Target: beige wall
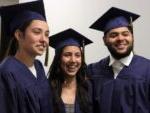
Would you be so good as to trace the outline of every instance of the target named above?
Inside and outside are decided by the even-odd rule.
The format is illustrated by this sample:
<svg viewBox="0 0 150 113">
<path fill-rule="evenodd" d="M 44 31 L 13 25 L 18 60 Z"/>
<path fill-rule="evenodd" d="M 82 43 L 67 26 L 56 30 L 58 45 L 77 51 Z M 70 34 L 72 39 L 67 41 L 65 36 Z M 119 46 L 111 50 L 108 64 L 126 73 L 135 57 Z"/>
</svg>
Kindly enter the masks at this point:
<svg viewBox="0 0 150 113">
<path fill-rule="evenodd" d="M 9 5 L 19 3 L 19 0 L 0 0 L 0 6 Z"/>
<path fill-rule="evenodd" d="M 45 5 L 47 19 L 49 24 L 50 30 L 51 31 L 50 35 L 52 35 L 69 27 L 71 27 L 80 32 L 95 42 L 85 48 L 85 54 L 87 63 L 89 63 L 97 61 L 102 58 L 108 55 L 109 53 L 103 43 L 102 37 L 104 33 L 95 30 L 89 29 L 89 26 L 96 20 L 106 11 L 112 6 L 116 7 L 136 13 L 140 14 L 141 16 L 137 21 L 133 23 L 134 25 L 134 32 L 135 40 L 134 51 L 138 54 L 150 59 L 150 53 L 148 48 L 150 48 L 150 43 L 149 45 L 150 39 L 150 35 L 149 31 L 150 27 L 150 13 L 149 15 L 150 8 L 149 3 L 150 5 L 150 0 L 145 0 L 137 2 L 137 0 L 43 0 Z M 15 1 L 19 1 L 19 3 L 33 1 L 33 0 L 0 0 L 1 5 L 1 1 L 5 2 L 9 1 L 10 2 Z M 52 59 L 53 59 L 54 53 L 54 49 L 53 51 L 50 47 L 50 60 L 49 64 L 50 64 Z M 40 57 L 41 61 L 44 61 L 44 56 Z M 91 53 L 92 50 L 92 55 Z"/>
<path fill-rule="evenodd" d="M 89 45 L 85 48 L 85 52 L 86 62 L 89 63 L 98 61 L 102 58 L 108 55 L 109 53 L 107 49 L 104 45 L 102 37 L 103 37 L 103 33 L 95 30 L 89 29 L 89 26 L 111 7 L 116 7 L 136 13 L 141 15 L 142 16 L 133 23 L 134 27 L 134 31 L 135 41 L 134 49 L 135 53 L 143 56 L 150 59 L 150 52 L 148 48 L 150 48 L 150 12 L 149 14 L 150 8 L 150 0 L 145 0 L 137 2 L 137 0 L 44 0 L 47 18 L 50 28 L 50 35 L 52 35 L 56 33 L 69 27 L 71 27 L 80 32 L 84 35 L 91 39 L 94 43 L 90 45 Z M 53 56 L 53 52 L 50 48 L 50 60 L 52 60 Z"/>
<path fill-rule="evenodd" d="M 133 23 L 134 25 L 134 32 L 135 40 L 134 51 L 138 54 L 150 59 L 150 53 L 148 48 L 150 48 L 150 43 L 149 45 L 150 39 L 150 35 L 149 31 L 150 27 L 150 12 L 149 14 L 150 8 L 150 0 L 145 0 L 137 2 L 137 0 L 43 0 L 45 5 L 46 14 L 50 29 L 50 35 L 52 35 L 69 27 L 71 27 L 80 32 L 89 38 L 94 41 L 94 43 L 86 47 L 85 50 L 86 62 L 89 63 L 93 62 L 98 61 L 102 58 L 108 55 L 109 53 L 106 47 L 105 47 L 102 39 L 103 33 L 95 30 L 89 29 L 89 26 L 111 7 L 113 6 L 116 7 L 136 13 L 141 15 L 141 16 L 138 20 Z M 51 64 L 51 60 L 53 59 L 54 54 L 54 50 L 50 48 L 50 60 L 49 64 Z M 34 0 L 19 0 L 19 2 L 23 2 L 32 1 Z M 44 57 L 40 58 L 43 62 Z"/>
</svg>

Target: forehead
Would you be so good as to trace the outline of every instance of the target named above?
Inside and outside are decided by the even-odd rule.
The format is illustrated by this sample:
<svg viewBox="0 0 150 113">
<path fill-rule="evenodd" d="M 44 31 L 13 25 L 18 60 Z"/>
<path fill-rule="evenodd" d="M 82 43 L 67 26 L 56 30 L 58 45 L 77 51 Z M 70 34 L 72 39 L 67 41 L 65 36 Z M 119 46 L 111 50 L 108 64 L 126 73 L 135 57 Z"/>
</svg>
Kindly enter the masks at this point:
<svg viewBox="0 0 150 113">
<path fill-rule="evenodd" d="M 30 26 L 39 26 L 44 25 L 48 26 L 49 25 L 45 22 L 47 21 L 37 20 L 33 20 L 30 22 Z"/>
<path fill-rule="evenodd" d="M 63 52 L 73 52 L 71 53 L 76 52 L 81 52 L 81 48 L 77 46 L 66 46 L 63 48 Z"/>
<path fill-rule="evenodd" d="M 110 31 L 109 30 L 107 34 L 115 32 L 124 32 L 129 31 L 129 28 L 127 27 L 121 27 L 112 29 Z"/>
<path fill-rule="evenodd" d="M 47 31 L 48 30 L 49 30 L 48 24 L 44 21 L 38 20 L 32 20 L 28 26 L 27 25 L 27 29 L 32 29 L 37 28 L 42 29 Z"/>
</svg>

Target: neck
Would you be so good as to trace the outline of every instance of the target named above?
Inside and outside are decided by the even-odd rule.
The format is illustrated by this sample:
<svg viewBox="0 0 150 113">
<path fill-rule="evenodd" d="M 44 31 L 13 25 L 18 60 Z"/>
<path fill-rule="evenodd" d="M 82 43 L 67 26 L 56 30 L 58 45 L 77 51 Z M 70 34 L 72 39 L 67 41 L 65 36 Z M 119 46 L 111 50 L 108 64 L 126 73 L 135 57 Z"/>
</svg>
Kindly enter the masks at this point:
<svg viewBox="0 0 150 113">
<path fill-rule="evenodd" d="M 70 104 L 74 104 L 75 102 L 76 92 L 77 86 L 76 79 L 69 80 L 67 79 L 64 83 L 62 87 L 61 97 L 64 103 Z"/>
<path fill-rule="evenodd" d="M 28 67 L 29 67 L 33 66 L 35 58 L 36 57 L 30 56 L 24 52 L 17 51 L 16 55 L 15 53 L 15 58 L 22 62 L 24 64 Z"/>
<path fill-rule="evenodd" d="M 74 78 L 67 78 L 64 82 L 63 87 L 66 88 L 72 88 L 76 87 L 76 77 L 72 77 Z"/>
</svg>

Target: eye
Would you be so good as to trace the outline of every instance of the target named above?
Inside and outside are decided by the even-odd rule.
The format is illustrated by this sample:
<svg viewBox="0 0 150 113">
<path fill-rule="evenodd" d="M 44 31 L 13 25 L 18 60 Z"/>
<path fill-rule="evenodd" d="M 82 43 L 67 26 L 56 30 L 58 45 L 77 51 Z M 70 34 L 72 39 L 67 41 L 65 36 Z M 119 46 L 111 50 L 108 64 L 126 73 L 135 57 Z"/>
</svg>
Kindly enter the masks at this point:
<svg viewBox="0 0 150 113">
<path fill-rule="evenodd" d="M 123 32 L 122 35 L 125 36 L 129 36 L 131 34 L 127 31 L 125 32 Z"/>
<path fill-rule="evenodd" d="M 67 52 L 62 54 L 64 57 L 68 57 L 71 56 L 71 53 Z"/>
<path fill-rule="evenodd" d="M 78 58 L 81 57 L 81 53 L 77 53 L 74 55 Z"/>
<path fill-rule="evenodd" d="M 118 36 L 118 33 L 114 32 L 107 35 L 109 36 L 107 37 L 114 38 Z"/>
<path fill-rule="evenodd" d="M 49 37 L 49 32 L 47 32 L 49 31 L 45 32 L 45 37 Z"/>
<path fill-rule="evenodd" d="M 34 32 L 32 33 L 39 34 L 41 33 L 41 30 L 39 29 L 33 29 L 32 31 Z"/>
</svg>

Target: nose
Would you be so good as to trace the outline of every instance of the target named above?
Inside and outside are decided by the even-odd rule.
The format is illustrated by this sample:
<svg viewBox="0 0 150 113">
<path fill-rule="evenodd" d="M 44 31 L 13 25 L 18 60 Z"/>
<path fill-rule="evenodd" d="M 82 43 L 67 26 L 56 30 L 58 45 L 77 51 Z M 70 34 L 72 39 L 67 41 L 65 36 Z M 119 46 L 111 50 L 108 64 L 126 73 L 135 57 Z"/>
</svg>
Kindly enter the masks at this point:
<svg viewBox="0 0 150 113">
<path fill-rule="evenodd" d="M 117 40 L 124 40 L 124 36 L 121 34 L 119 34 L 117 38 Z"/>
<path fill-rule="evenodd" d="M 72 61 L 70 62 L 75 62 L 76 61 L 76 57 L 73 55 L 72 55 L 70 60 Z"/>
<path fill-rule="evenodd" d="M 47 43 L 49 42 L 49 40 L 48 36 L 47 36 L 44 34 L 42 34 L 41 37 L 41 41 Z"/>
</svg>

